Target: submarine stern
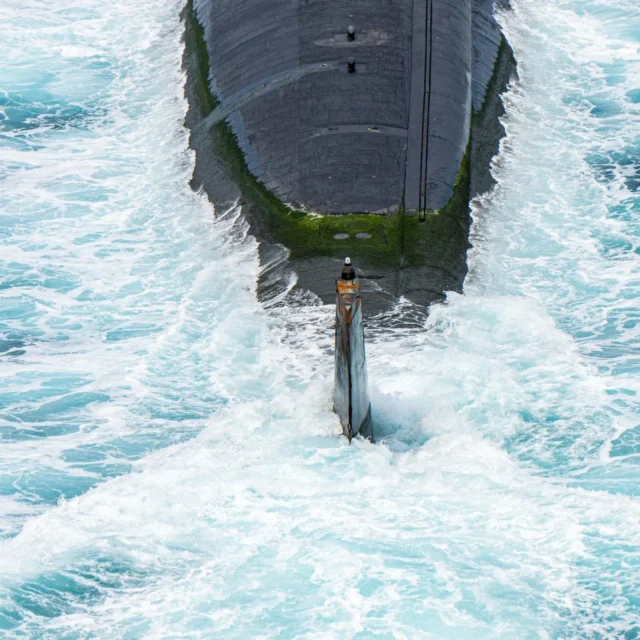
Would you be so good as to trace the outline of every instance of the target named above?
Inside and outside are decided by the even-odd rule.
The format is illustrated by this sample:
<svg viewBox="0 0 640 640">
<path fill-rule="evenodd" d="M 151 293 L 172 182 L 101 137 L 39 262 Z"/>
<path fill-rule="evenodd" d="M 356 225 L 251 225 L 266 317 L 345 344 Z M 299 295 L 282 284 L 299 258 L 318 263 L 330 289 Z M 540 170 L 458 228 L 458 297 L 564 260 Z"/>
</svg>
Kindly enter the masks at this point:
<svg viewBox="0 0 640 640">
<path fill-rule="evenodd" d="M 344 435 L 350 440 L 360 433 L 364 438 L 373 439 L 371 420 L 371 409 L 368 388 L 362 303 L 358 278 L 351 280 L 337 280 L 336 295 L 334 410 L 340 419 Z"/>
</svg>

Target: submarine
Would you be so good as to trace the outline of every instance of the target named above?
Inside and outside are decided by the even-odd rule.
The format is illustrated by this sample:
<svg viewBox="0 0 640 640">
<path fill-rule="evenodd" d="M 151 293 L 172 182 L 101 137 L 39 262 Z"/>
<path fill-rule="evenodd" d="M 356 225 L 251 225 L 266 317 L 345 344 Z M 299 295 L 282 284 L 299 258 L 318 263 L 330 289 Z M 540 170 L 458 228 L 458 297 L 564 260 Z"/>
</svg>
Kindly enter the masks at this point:
<svg viewBox="0 0 640 640">
<path fill-rule="evenodd" d="M 295 272 L 296 290 L 310 291 L 327 305 L 334 301 L 334 262 L 348 255 L 358 262 L 369 315 L 391 308 L 401 296 L 425 307 L 444 298 L 444 291 L 461 291 L 467 269 L 471 198 L 492 188 L 490 165 L 504 133 L 500 120 L 504 110 L 500 96 L 517 72 L 512 50 L 500 29 L 494 12 L 510 10 L 506 0 L 188 0 L 183 15 L 185 30 L 184 68 L 189 109 L 185 120 L 196 157 L 192 186 L 204 189 L 215 206 L 239 202 L 252 234 L 258 239 L 262 268 L 257 291 L 262 302 L 285 299 L 291 271 Z"/>
<path fill-rule="evenodd" d="M 264 305 L 282 304 L 300 292 L 326 304 L 336 303 L 336 386 L 333 403 L 347 437 L 367 432 L 371 423 L 364 360 L 363 316 L 383 313 L 405 298 L 427 312 L 430 304 L 444 300 L 446 291 L 461 292 L 466 274 L 471 220 L 470 199 L 493 188 L 490 165 L 505 132 L 500 120 L 504 112 L 501 95 L 518 74 L 514 54 L 496 19 L 496 12 L 510 11 L 509 0 L 187 0 L 183 13 L 185 90 L 189 105 L 185 120 L 195 158 L 192 188 L 205 191 L 215 208 L 239 203 L 250 231 L 258 241 L 261 268 L 257 296 Z M 357 261 L 360 276 L 356 282 L 335 284 L 333 266 L 347 254 Z"/>
</svg>

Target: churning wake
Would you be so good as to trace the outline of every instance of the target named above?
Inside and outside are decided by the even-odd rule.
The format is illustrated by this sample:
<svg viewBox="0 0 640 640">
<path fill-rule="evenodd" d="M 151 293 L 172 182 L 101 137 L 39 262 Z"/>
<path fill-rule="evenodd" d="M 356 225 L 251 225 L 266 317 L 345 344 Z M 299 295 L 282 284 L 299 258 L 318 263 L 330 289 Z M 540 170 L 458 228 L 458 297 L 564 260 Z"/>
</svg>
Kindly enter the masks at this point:
<svg viewBox="0 0 640 640">
<path fill-rule="evenodd" d="M 256 301 L 257 250 L 237 208 L 217 210 L 188 187 L 194 161 L 184 126 L 180 0 L 65 0 L 5 0 L 0 11 L 0 474 L 0 633 L 3 638 L 81 639 L 196 638 L 392 638 L 547 639 L 640 637 L 640 356 L 638 296 L 640 292 L 640 9 L 635 0 L 512 0 L 513 12 L 500 17 L 519 62 L 520 80 L 505 97 L 507 137 L 495 162 L 496 190 L 474 203 L 473 247 L 465 292 L 434 308 L 423 331 L 371 331 L 368 357 L 378 443 L 346 442 L 332 408 L 332 308 L 263 309 Z"/>
</svg>

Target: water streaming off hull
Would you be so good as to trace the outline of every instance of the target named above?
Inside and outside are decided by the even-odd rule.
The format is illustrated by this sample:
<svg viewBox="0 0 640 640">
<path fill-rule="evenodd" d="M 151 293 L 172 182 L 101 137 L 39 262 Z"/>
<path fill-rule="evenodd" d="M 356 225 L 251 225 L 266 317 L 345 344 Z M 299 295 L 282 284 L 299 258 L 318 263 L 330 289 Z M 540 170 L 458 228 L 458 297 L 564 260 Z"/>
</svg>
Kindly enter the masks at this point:
<svg viewBox="0 0 640 640">
<path fill-rule="evenodd" d="M 180 1 L 67 2 L 62 6 L 31 0 L 6 2 L 2 10 L 0 213 L 0 629 L 6 638 L 623 638 L 639 636 L 640 539 L 637 310 L 638 276 L 640 16 L 635 2 L 521 0 L 501 19 L 519 60 L 521 81 L 506 98 L 508 137 L 494 168 L 499 188 L 474 205 L 473 249 L 465 292 L 434 308 L 424 330 L 383 329 L 384 320 L 369 326 L 368 363 L 378 444 L 344 442 L 331 407 L 333 310 L 328 307 L 262 308 L 255 300 L 257 253 L 236 206 L 215 210 L 188 186 L 193 163 L 183 122 Z"/>
</svg>

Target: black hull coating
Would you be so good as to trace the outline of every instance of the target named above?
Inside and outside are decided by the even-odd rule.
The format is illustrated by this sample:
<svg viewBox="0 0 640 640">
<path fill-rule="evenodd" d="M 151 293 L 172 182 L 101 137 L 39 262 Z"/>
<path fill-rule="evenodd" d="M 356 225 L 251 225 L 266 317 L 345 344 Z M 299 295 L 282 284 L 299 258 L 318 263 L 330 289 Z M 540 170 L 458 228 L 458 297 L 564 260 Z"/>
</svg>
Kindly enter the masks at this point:
<svg viewBox="0 0 640 640">
<path fill-rule="evenodd" d="M 260 242 L 261 275 L 257 294 L 264 303 L 284 300 L 292 268 L 297 274 L 297 288 L 313 291 L 325 303 L 333 302 L 335 266 L 347 254 L 357 260 L 367 297 L 367 314 L 385 310 L 402 296 L 425 306 L 444 297 L 444 291 L 461 291 L 466 273 L 471 197 L 492 187 L 490 164 L 504 132 L 499 120 L 503 110 L 499 96 L 515 73 L 515 61 L 494 17 L 494 8 L 507 0 L 322 0 L 189 0 L 185 11 L 187 91 L 191 108 L 186 121 L 192 131 L 191 146 L 197 151 L 193 187 L 204 187 L 214 205 L 240 199 L 252 232 Z M 348 58 L 355 58 L 356 73 L 348 73 Z M 347 39 L 347 26 L 355 26 L 355 41 Z"/>
<path fill-rule="evenodd" d="M 339 281 L 336 300 L 335 357 L 334 410 L 340 418 L 344 435 L 350 440 L 359 433 L 372 440 L 371 421 L 371 409 L 369 400 L 362 307 L 358 284 Z"/>
<path fill-rule="evenodd" d="M 317 3 L 300 0 L 195 0 L 195 11 L 204 28 L 209 55 L 212 91 L 220 101 L 219 117 L 228 117 L 246 157 L 249 170 L 281 199 L 293 206 L 328 213 L 396 211 L 405 197 L 408 211 L 421 205 L 432 210 L 443 208 L 450 198 L 468 144 L 472 113 L 481 109 L 500 45 L 500 31 L 493 17 L 494 0 L 326 0 Z M 356 39 L 349 42 L 346 33 L 348 24 L 356 26 Z M 356 74 L 347 73 L 348 57 L 356 59 Z"/>
</svg>

